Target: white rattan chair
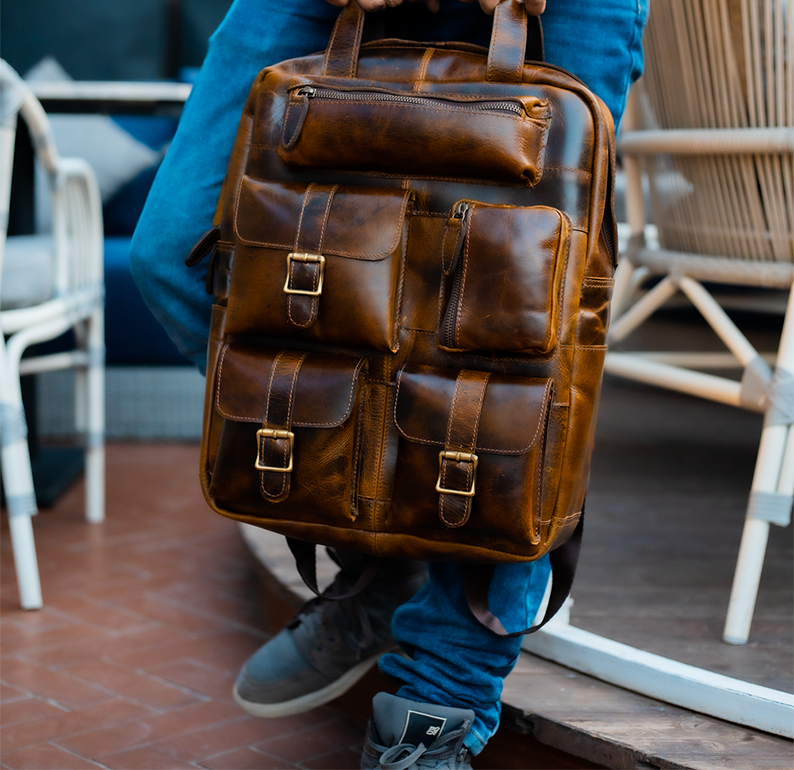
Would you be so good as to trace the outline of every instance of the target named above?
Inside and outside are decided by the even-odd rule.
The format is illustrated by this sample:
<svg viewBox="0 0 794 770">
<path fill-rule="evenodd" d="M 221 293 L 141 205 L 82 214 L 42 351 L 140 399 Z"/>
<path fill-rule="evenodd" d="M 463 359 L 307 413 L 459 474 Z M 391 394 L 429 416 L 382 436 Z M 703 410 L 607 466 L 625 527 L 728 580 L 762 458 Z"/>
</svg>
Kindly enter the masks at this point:
<svg viewBox="0 0 794 770">
<path fill-rule="evenodd" d="M 794 4 L 789 0 L 668 0 L 653 4 L 645 39 L 646 73 L 633 92 L 625 131 L 618 142 L 627 174 L 627 212 L 631 236 L 617 276 L 610 342 L 618 351 L 608 353 L 606 369 L 612 373 L 764 413 L 765 420 L 724 630 L 724 641 L 740 645 L 748 640 L 770 526 L 790 524 L 794 484 L 794 295 L 791 290 L 794 279 Z M 618 344 L 660 307 L 681 292 L 710 324 L 744 372 L 739 381 L 708 372 L 709 366 L 722 366 L 726 355 L 621 352 Z M 769 364 L 731 320 L 704 282 L 788 290 L 789 298 L 779 348 Z M 658 230 L 659 248 L 647 248 L 642 173 L 646 174 L 652 221 Z M 637 292 L 645 280 L 655 277 L 659 280 L 648 292 Z"/>
<path fill-rule="evenodd" d="M 26 610 L 43 606 L 31 517 L 37 511 L 20 385 L 20 375 L 65 368 L 76 368 L 76 428 L 86 439 L 86 518 L 93 523 L 104 519 L 104 378 L 103 241 L 101 203 L 94 172 L 83 160 L 59 158 L 45 112 L 27 86 L 7 63 L 0 59 L 0 223 L 0 369 L 0 426 L 2 478 L 21 603 Z M 48 236 L 6 236 L 13 160 L 18 115 L 27 123 L 37 159 L 45 170 L 52 190 L 52 233 Z M 67 352 L 21 358 L 30 345 L 57 338 L 71 328 L 77 345 Z"/>
</svg>

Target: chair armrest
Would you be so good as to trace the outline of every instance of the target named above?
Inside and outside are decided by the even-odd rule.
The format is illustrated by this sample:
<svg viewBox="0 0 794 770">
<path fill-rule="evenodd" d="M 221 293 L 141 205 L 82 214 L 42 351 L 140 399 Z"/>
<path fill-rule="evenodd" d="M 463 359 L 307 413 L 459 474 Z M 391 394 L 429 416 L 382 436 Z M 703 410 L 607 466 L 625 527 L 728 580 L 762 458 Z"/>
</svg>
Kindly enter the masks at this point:
<svg viewBox="0 0 794 770">
<path fill-rule="evenodd" d="M 55 239 L 56 279 L 56 291 L 60 293 L 91 285 L 103 284 L 103 227 L 101 199 L 95 173 L 85 160 L 78 158 L 58 158 L 53 183 L 53 235 Z"/>
<path fill-rule="evenodd" d="M 794 127 L 771 127 L 773 128 L 682 129 L 626 131 L 618 137 L 617 147 L 620 153 L 626 155 L 670 154 L 675 155 L 735 155 L 758 154 L 794 154 Z"/>
</svg>

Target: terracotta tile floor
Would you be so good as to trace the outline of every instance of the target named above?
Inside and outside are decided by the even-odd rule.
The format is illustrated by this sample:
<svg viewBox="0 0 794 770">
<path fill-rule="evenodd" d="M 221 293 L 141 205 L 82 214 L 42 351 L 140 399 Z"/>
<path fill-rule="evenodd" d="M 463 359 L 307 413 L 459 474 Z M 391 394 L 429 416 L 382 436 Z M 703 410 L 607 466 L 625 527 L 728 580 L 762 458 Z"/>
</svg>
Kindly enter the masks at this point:
<svg viewBox="0 0 794 770">
<path fill-rule="evenodd" d="M 82 768 L 159 769 L 202 768 L 242 770 L 249 768 L 356 768 L 363 736 L 360 722 L 336 704 L 299 716 L 266 721 L 247 717 L 231 700 L 232 683 L 241 664 L 267 637 L 257 598 L 253 562 L 233 524 L 208 510 L 197 484 L 198 446 L 174 444 L 110 444 L 107 453 L 107 520 L 93 526 L 84 522 L 82 482 L 69 490 L 52 510 L 42 512 L 34 522 L 45 606 L 41 611 L 20 611 L 6 522 L 2 530 L 0 667 L 0 767 L 67 770 Z"/>
</svg>

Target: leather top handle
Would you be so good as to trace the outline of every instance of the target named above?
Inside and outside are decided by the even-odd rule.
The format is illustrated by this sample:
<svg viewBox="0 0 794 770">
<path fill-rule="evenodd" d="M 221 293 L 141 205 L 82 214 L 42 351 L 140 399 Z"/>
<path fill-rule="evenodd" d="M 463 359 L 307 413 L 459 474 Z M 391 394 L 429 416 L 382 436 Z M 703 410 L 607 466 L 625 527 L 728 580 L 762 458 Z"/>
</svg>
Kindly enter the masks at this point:
<svg viewBox="0 0 794 770">
<path fill-rule="evenodd" d="M 487 80 L 493 82 L 521 82 L 527 48 L 528 28 L 528 19 L 524 5 L 518 0 L 503 0 L 495 9 L 492 34 L 487 64 Z M 334 27 L 325 55 L 323 75 L 354 78 L 356 74 L 365 17 L 365 12 L 356 0 L 350 0 L 349 4 L 342 9 Z M 530 17 L 533 22 L 529 25 L 531 50 L 539 53 L 538 60 L 543 60 L 542 37 L 539 17 Z"/>
</svg>

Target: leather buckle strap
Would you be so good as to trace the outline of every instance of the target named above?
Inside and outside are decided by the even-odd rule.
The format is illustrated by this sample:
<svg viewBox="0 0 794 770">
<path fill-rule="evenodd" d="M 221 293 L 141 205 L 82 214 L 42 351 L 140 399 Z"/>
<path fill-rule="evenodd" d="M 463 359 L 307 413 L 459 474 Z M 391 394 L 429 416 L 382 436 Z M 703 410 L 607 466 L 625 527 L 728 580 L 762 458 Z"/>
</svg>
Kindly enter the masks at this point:
<svg viewBox="0 0 794 770">
<path fill-rule="evenodd" d="M 262 428 L 257 431 L 257 457 L 255 463 L 255 469 L 261 471 L 268 471 L 282 473 L 290 473 L 293 469 L 293 455 L 295 435 L 292 431 L 266 428 Z M 266 439 L 281 440 L 288 440 L 288 451 L 286 467 L 274 466 L 266 465 L 264 460 Z"/>
<path fill-rule="evenodd" d="M 477 455 L 472 453 L 447 451 L 442 450 L 439 454 L 439 473 L 435 488 L 436 491 L 442 494 L 450 494 L 468 497 L 472 497 L 475 495 L 476 483 L 476 470 L 478 465 L 479 459 Z M 444 460 L 448 460 L 460 463 L 464 462 L 472 464 L 470 479 L 470 484 L 468 489 L 454 489 L 442 487 L 442 474 L 444 470 Z"/>
<path fill-rule="evenodd" d="M 259 474 L 261 492 L 264 498 L 272 502 L 281 502 L 288 497 L 290 490 L 290 476 L 294 469 L 295 436 L 291 429 L 295 390 L 300 369 L 307 354 L 282 351 L 274 359 L 266 391 L 262 424 L 256 435 L 257 443 L 257 452 L 254 465 Z"/>
<path fill-rule="evenodd" d="M 448 420 L 445 449 L 439 453 L 439 473 L 435 488 L 439 495 L 439 517 L 448 528 L 459 527 L 467 522 L 471 513 L 472 503 L 476 490 L 476 475 L 479 459 L 475 452 L 483 401 L 490 373 L 465 370 L 461 370 L 457 377 Z"/>
<path fill-rule="evenodd" d="M 285 294 L 300 295 L 312 297 L 319 297 L 322 293 L 326 260 L 324 256 L 319 254 L 291 252 L 287 256 L 287 275 L 283 290 Z M 311 281 L 313 288 L 307 289 L 292 288 L 291 285 L 295 277 L 293 273 L 293 261 L 301 263 L 317 265 L 317 270 L 312 272 Z"/>
<path fill-rule="evenodd" d="M 323 244 L 331 207 L 338 185 L 322 185 L 311 183 L 305 191 L 293 249 L 287 256 L 287 273 L 283 289 L 287 299 L 287 314 L 289 323 L 294 327 L 306 329 L 312 326 L 317 319 L 325 274 L 326 259 L 323 255 Z"/>
</svg>

